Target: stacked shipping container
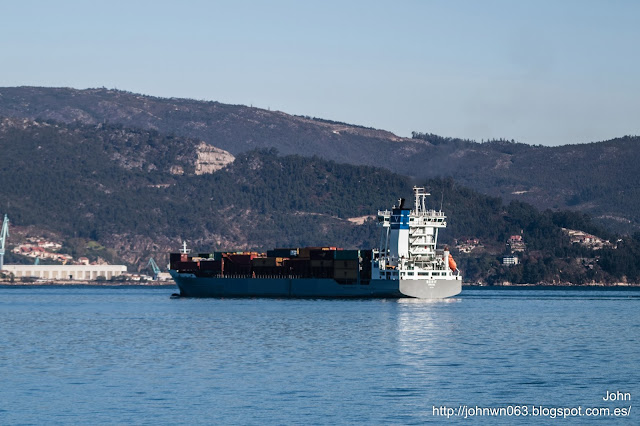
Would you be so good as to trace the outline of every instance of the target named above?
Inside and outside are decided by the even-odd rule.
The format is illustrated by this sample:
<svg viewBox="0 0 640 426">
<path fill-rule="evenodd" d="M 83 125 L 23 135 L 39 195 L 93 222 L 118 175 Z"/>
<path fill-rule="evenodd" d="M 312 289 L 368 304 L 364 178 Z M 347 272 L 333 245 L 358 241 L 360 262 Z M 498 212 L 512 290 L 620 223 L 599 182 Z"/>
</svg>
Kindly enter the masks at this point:
<svg viewBox="0 0 640 426">
<path fill-rule="evenodd" d="M 258 278 L 281 277 L 310 278 L 328 278 L 333 279 L 342 284 L 368 284 L 371 277 L 371 250 L 344 250 L 334 247 L 305 247 L 303 248 L 279 248 L 267 251 L 266 255 L 254 252 L 219 252 L 199 254 L 195 257 L 190 257 L 184 253 L 171 253 L 170 258 L 170 267 L 174 270 L 193 273 L 197 276 L 234 277 L 241 276 Z"/>
</svg>

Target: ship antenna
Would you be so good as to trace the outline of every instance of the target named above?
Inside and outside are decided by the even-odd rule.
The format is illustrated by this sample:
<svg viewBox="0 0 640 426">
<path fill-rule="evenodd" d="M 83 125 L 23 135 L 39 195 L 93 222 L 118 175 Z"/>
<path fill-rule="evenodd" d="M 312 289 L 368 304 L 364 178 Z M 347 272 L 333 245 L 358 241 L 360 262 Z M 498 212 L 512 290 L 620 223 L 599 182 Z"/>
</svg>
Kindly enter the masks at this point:
<svg viewBox="0 0 640 426">
<path fill-rule="evenodd" d="M 441 197 L 441 201 L 440 210 L 441 212 L 443 207 L 444 191 L 444 187 L 442 190 Z"/>
</svg>

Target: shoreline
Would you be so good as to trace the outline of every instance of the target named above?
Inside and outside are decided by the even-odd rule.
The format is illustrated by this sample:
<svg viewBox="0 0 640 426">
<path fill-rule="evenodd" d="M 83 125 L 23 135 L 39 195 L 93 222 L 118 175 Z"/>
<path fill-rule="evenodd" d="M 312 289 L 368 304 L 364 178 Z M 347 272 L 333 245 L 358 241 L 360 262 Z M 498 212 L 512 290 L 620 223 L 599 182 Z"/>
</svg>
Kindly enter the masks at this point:
<svg viewBox="0 0 640 426">
<path fill-rule="evenodd" d="M 175 282 L 171 281 L 156 281 L 136 282 L 132 281 L 112 282 L 97 281 L 77 280 L 58 280 L 60 281 L 32 282 L 12 282 L 14 283 L 0 281 L 0 286 L 85 286 L 108 287 L 136 286 L 147 287 L 159 287 L 176 286 Z"/>
<path fill-rule="evenodd" d="M 486 284 L 468 283 L 463 283 L 463 286 L 468 287 L 507 288 L 516 287 L 514 288 L 533 287 L 541 287 L 550 288 L 554 287 L 591 288 L 640 288 L 640 283 L 592 283 L 584 284 L 562 283 L 553 284 L 549 283 L 524 284 L 506 283 L 490 285 Z"/>
<path fill-rule="evenodd" d="M 30 286 L 34 287 L 45 286 L 83 286 L 106 287 L 176 287 L 177 285 L 173 280 L 169 281 L 153 281 L 139 282 L 133 281 L 111 282 L 98 281 L 76 280 L 55 280 L 57 281 L 25 282 L 11 282 L 0 281 L 0 286 L 16 287 L 21 286 Z M 611 289 L 640 289 L 640 283 L 616 283 L 612 284 L 604 283 L 575 284 L 569 283 L 551 284 L 547 283 L 527 284 L 515 284 L 507 283 L 490 285 L 486 284 L 468 283 L 463 283 L 463 287 L 472 288 L 501 289 L 550 288 L 573 288 L 577 289 L 584 288 Z"/>
</svg>

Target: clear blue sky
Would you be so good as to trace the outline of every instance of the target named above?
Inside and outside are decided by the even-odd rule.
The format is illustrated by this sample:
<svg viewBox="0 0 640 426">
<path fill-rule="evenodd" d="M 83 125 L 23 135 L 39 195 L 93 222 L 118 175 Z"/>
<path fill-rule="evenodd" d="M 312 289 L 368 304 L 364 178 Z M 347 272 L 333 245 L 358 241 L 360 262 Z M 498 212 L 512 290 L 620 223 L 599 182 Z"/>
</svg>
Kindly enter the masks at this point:
<svg viewBox="0 0 640 426">
<path fill-rule="evenodd" d="M 114 88 L 158 96 L 191 98 L 257 106 L 386 129 L 406 137 L 414 130 L 477 140 L 502 137 L 532 144 L 553 145 L 596 141 L 640 132 L 640 1 L 377 1 L 373 0 L 335 1 L 118 1 L 3 1 L 0 10 L 0 86 L 22 85 Z"/>
</svg>

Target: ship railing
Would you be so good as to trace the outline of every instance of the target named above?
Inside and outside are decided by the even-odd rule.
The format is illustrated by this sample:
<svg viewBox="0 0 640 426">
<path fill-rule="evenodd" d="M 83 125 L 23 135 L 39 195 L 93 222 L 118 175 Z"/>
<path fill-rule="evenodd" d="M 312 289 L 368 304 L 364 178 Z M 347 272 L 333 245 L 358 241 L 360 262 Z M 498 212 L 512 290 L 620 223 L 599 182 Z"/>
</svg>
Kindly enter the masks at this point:
<svg viewBox="0 0 640 426">
<path fill-rule="evenodd" d="M 432 210 L 428 210 L 428 211 L 419 212 L 419 213 L 415 215 L 415 219 L 422 219 L 432 217 L 440 218 L 441 217 L 446 217 L 446 216 L 445 212 Z"/>
<path fill-rule="evenodd" d="M 264 275 L 242 274 L 217 274 L 209 277 L 214 278 L 226 279 L 224 278 L 233 279 L 299 279 L 306 278 L 302 275 L 289 274 L 277 275 Z"/>
<path fill-rule="evenodd" d="M 391 215 L 391 211 L 387 210 L 379 210 L 377 215 L 379 223 L 384 221 L 386 222 L 390 219 Z"/>
<path fill-rule="evenodd" d="M 446 227 L 447 222 L 445 217 L 441 219 L 438 217 L 431 217 L 427 218 L 424 218 L 420 221 L 414 221 L 410 222 L 410 227 L 413 231 L 420 229 L 425 229 Z"/>
<path fill-rule="evenodd" d="M 445 216 L 445 212 L 438 210 L 439 211 L 433 210 L 427 210 L 423 212 L 423 215 L 428 216 L 444 217 Z"/>
</svg>

